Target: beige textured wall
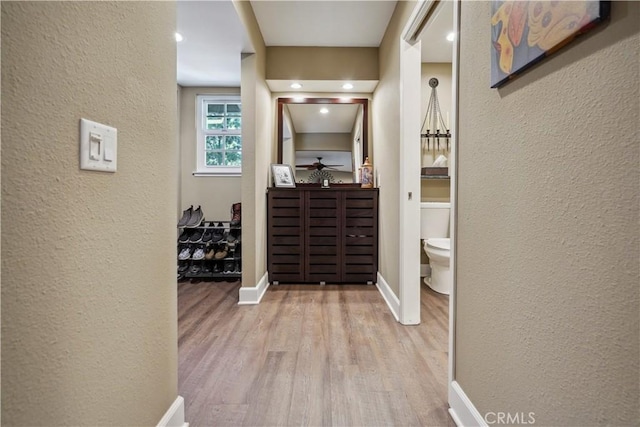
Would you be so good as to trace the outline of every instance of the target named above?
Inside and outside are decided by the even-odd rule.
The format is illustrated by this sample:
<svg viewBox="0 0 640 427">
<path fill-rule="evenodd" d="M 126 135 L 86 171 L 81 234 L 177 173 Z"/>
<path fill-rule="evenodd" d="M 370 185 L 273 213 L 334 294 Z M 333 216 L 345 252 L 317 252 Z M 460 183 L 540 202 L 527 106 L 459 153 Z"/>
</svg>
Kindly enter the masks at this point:
<svg viewBox="0 0 640 427">
<path fill-rule="evenodd" d="M 450 202 L 450 180 L 438 179 L 421 179 L 421 202 Z"/>
<path fill-rule="evenodd" d="M 175 24 L 175 4 L 168 2 L 2 2 L 2 223 L 2 425 L 155 425 L 177 396 L 177 354 L 175 209 L 177 197 L 176 56 L 172 30 Z M 118 171 L 113 174 L 79 170 L 79 119 L 83 117 L 118 128 Z"/>
<path fill-rule="evenodd" d="M 180 205 L 182 210 L 186 209 L 191 205 L 202 205 L 206 220 L 230 220 L 230 208 L 232 204 L 241 201 L 241 177 L 196 177 L 192 175 L 196 168 L 197 135 L 196 122 L 196 96 L 201 95 L 240 95 L 240 88 L 217 88 L 185 87 L 181 89 L 180 110 L 180 131 L 181 169 L 180 173 L 181 183 Z"/>
<path fill-rule="evenodd" d="M 462 2 L 457 255 L 456 378 L 482 415 L 488 411 L 535 412 L 536 425 L 640 425 L 639 404 L 639 260 L 640 152 L 639 140 L 640 106 L 640 2 L 613 2 L 611 23 L 574 43 L 499 90 L 489 89 L 490 61 L 488 50 L 490 2 Z"/>
<path fill-rule="evenodd" d="M 241 182 L 242 193 L 243 237 L 242 254 L 243 260 L 242 286 L 254 287 L 266 272 L 266 189 L 269 185 L 270 164 L 275 160 L 275 149 L 274 126 L 276 122 L 271 94 L 267 86 L 265 78 L 266 49 L 251 4 L 246 1 L 234 0 L 234 5 L 252 43 L 255 53 L 243 54 L 241 69 L 241 77 L 243 112 L 243 174 Z"/>
<path fill-rule="evenodd" d="M 399 229 L 399 185 L 400 163 L 398 146 L 395 142 L 400 140 L 400 99 L 399 94 L 400 86 L 400 38 L 402 30 L 412 11 L 416 2 L 398 2 L 380 47 L 380 81 L 373 95 L 372 109 L 373 151 L 375 155 L 374 168 L 380 176 L 379 229 L 379 271 L 395 293 L 399 296 L 399 247 L 398 243 Z"/>
<path fill-rule="evenodd" d="M 378 80 L 378 49 L 370 47 L 288 47 L 272 46 L 267 48 L 267 56 L 266 73 L 267 79 L 282 80 L 294 79 L 307 80 Z"/>
</svg>

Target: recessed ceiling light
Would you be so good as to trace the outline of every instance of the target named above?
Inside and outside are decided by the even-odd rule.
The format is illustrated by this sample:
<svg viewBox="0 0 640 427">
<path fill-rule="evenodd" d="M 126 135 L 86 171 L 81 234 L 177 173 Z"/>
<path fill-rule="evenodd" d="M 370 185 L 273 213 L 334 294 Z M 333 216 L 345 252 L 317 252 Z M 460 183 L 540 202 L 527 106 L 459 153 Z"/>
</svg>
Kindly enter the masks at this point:
<svg viewBox="0 0 640 427">
<path fill-rule="evenodd" d="M 325 107 L 322 107 L 324 108 L 321 108 L 320 113 L 324 114 L 328 114 L 329 110 Z"/>
<path fill-rule="evenodd" d="M 345 89 L 353 89 L 353 84 L 349 83 L 344 83 L 346 84 L 343 84 L 342 88 Z"/>
<path fill-rule="evenodd" d="M 180 42 L 183 41 L 183 37 L 180 33 L 176 32 L 175 33 L 175 38 L 176 42 Z"/>
<path fill-rule="evenodd" d="M 290 85 L 290 87 L 294 89 L 298 89 L 302 88 L 302 85 L 299 83 L 295 82 Z"/>
<path fill-rule="evenodd" d="M 455 38 L 455 34 L 454 32 L 450 32 L 446 37 L 447 40 L 449 41 L 453 41 Z"/>
</svg>

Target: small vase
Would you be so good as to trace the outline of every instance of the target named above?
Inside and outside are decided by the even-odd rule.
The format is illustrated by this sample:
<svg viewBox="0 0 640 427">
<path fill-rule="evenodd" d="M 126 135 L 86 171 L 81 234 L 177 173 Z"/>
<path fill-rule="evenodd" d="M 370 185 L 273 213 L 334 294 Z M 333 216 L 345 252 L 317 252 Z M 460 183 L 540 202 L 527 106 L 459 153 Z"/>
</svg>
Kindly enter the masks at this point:
<svg viewBox="0 0 640 427">
<path fill-rule="evenodd" d="M 360 169 L 360 174 L 361 188 L 373 188 L 373 166 L 370 162 L 369 158 L 366 156 L 365 160 Z"/>
</svg>

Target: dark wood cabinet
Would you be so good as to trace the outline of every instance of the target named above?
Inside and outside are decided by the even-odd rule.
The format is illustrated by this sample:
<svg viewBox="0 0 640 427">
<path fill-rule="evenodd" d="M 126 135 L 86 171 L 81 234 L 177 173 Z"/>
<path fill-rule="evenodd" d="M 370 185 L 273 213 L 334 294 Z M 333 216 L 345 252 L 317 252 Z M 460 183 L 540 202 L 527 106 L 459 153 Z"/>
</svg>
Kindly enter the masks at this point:
<svg viewBox="0 0 640 427">
<path fill-rule="evenodd" d="M 298 187 L 293 189 L 279 188 L 269 188 L 268 193 L 268 268 L 270 281 L 282 283 L 374 283 L 376 279 L 378 252 L 378 190 L 349 187 L 324 189 L 319 187 Z"/>
</svg>

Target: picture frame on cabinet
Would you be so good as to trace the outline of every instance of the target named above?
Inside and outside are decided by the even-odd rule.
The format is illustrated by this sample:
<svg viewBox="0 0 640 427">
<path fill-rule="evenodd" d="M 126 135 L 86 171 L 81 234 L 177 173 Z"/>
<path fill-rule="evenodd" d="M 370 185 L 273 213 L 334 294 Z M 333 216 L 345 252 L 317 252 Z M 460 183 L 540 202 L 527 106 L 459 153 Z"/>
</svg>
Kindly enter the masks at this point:
<svg viewBox="0 0 640 427">
<path fill-rule="evenodd" d="M 274 186 L 281 188 L 296 188 L 295 180 L 291 166 L 287 164 L 271 164 L 271 168 Z"/>
</svg>

